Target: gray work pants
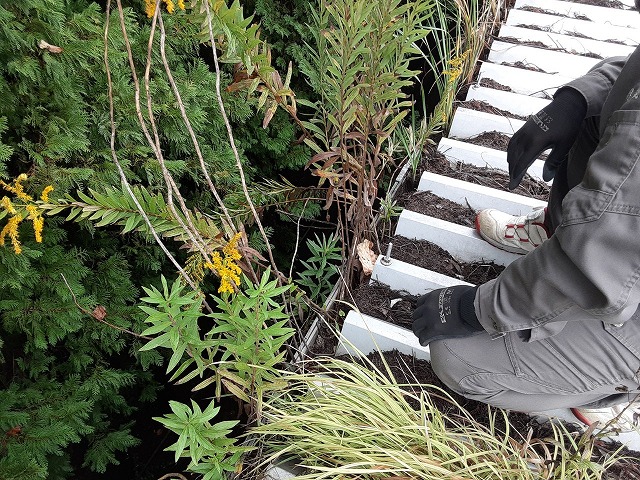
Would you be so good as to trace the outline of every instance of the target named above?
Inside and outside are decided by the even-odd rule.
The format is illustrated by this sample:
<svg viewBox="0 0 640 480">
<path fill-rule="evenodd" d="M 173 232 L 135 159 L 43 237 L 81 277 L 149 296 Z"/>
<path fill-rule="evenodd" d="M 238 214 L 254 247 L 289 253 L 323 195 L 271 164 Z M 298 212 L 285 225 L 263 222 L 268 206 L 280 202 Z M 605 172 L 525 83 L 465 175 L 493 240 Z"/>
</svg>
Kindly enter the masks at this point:
<svg viewBox="0 0 640 480">
<path fill-rule="evenodd" d="M 524 412 L 537 412 L 559 408 L 608 406 L 632 400 L 637 393 L 640 359 L 617 340 L 612 329 L 638 329 L 640 324 L 640 312 L 620 327 L 606 326 L 598 322 L 573 322 L 557 335 L 531 342 L 524 341 L 520 332 L 511 332 L 494 340 L 487 334 L 464 338 L 435 341 L 430 346 L 432 367 L 440 379 L 452 390 L 468 398 L 487 403 L 494 406 Z"/>
<path fill-rule="evenodd" d="M 608 406 L 632 400 L 639 391 L 640 347 L 631 351 L 619 339 L 624 340 L 627 346 L 636 343 L 632 340 L 640 337 L 640 309 L 632 318 L 619 327 L 592 321 L 572 321 L 559 333 L 550 337 L 528 342 L 528 331 L 510 332 L 501 337 L 493 339 L 487 334 L 465 338 L 436 341 L 430 345 L 432 367 L 440 379 L 454 391 L 466 397 L 503 408 L 527 412 L 582 406 L 597 407 Z M 567 192 L 582 180 L 588 159 L 598 144 L 598 129 L 596 119 L 587 119 L 567 161 L 559 168 L 554 181 L 548 206 L 552 230 L 560 224 L 562 202 Z"/>
</svg>

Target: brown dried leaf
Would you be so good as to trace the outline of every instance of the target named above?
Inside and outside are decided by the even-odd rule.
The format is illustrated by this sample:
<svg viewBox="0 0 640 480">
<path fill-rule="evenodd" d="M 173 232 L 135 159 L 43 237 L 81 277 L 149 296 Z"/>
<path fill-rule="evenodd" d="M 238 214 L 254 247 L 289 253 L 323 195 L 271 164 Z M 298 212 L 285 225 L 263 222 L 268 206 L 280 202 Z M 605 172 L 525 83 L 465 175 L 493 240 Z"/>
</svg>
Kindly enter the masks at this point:
<svg viewBox="0 0 640 480">
<path fill-rule="evenodd" d="M 336 160 L 340 158 L 340 149 L 337 147 L 332 147 L 331 151 L 327 151 L 319 153 L 313 156 L 309 162 L 308 161 L 307 167 L 311 165 L 325 161 L 324 167 L 325 169 L 331 166 Z"/>
<path fill-rule="evenodd" d="M 274 70 L 271 75 L 272 85 L 275 86 L 275 89 L 278 90 L 282 89 L 284 86 L 280 75 L 278 71 Z"/>
<path fill-rule="evenodd" d="M 327 191 L 325 204 L 323 208 L 325 210 L 329 210 L 333 202 L 334 198 L 334 187 L 330 186 Z"/>
<path fill-rule="evenodd" d="M 364 241 L 357 245 L 356 250 L 358 258 L 362 266 L 364 275 L 371 275 L 376 261 L 378 256 L 373 252 L 373 242 L 365 239 Z"/>
<path fill-rule="evenodd" d="M 346 139 L 354 139 L 362 141 L 366 141 L 366 136 L 360 132 L 355 131 L 357 132 L 352 132 L 348 133 L 343 137 Z"/>
<path fill-rule="evenodd" d="M 317 176 L 323 178 L 333 179 L 335 178 L 336 179 L 340 177 L 340 175 L 334 172 L 328 171 L 321 169 L 315 169 L 317 170 L 313 170 L 312 175 Z"/>
<path fill-rule="evenodd" d="M 256 250 L 247 246 L 243 246 L 238 248 L 239 251 L 244 258 L 258 259 L 260 261 L 266 261 L 267 259 L 261 254 Z M 250 271 L 250 267 L 248 264 L 244 266 L 244 262 L 240 262 L 239 265 L 244 271 Z"/>
<path fill-rule="evenodd" d="M 107 312 L 104 306 L 98 305 L 100 306 L 96 306 L 91 315 L 98 320 L 103 320 L 107 316 Z"/>
<path fill-rule="evenodd" d="M 227 86 L 226 91 L 230 93 L 233 92 L 250 88 L 254 81 L 253 79 L 243 79 L 230 84 Z"/>
<path fill-rule="evenodd" d="M 39 48 L 43 49 L 44 50 L 48 50 L 49 52 L 54 54 L 58 54 L 63 52 L 63 48 L 50 44 L 44 40 L 41 39 L 38 44 Z"/>
<path fill-rule="evenodd" d="M 276 112 L 278 106 L 276 102 L 274 102 L 276 101 L 272 102 L 270 106 L 265 113 L 265 115 L 262 126 L 264 130 L 265 129 L 266 129 Z"/>
</svg>

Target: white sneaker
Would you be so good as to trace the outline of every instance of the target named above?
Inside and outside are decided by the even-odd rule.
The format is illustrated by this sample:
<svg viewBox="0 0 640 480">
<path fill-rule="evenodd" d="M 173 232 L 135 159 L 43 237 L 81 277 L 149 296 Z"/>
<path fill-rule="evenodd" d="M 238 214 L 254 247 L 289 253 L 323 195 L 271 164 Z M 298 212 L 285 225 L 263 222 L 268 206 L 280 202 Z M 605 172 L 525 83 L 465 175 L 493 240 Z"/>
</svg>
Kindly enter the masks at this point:
<svg viewBox="0 0 640 480">
<path fill-rule="evenodd" d="M 623 404 L 605 408 L 572 408 L 571 410 L 576 418 L 589 427 L 597 422 L 597 427 L 601 429 L 603 428 L 612 429 L 621 432 L 640 431 L 640 405 L 636 404 L 623 403 Z"/>
<path fill-rule="evenodd" d="M 494 246 L 503 250 L 514 253 L 525 254 L 533 250 L 549 238 L 549 232 L 544 224 L 546 209 L 542 208 L 532 211 L 529 215 L 515 216 L 493 209 L 486 209 L 479 212 L 476 217 L 475 222 L 476 229 L 482 238 Z"/>
</svg>

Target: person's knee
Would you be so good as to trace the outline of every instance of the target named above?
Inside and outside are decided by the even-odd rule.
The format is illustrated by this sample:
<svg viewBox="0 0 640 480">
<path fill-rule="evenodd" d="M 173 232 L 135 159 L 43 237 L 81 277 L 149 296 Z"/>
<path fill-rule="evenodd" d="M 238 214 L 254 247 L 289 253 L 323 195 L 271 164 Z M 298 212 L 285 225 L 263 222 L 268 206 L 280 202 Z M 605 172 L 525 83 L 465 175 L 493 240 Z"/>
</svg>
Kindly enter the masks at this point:
<svg viewBox="0 0 640 480">
<path fill-rule="evenodd" d="M 463 378 L 471 373 L 469 366 L 452 352 L 444 340 L 432 342 L 429 347 L 430 349 L 431 365 L 433 370 L 436 375 L 448 388 L 457 393 L 463 395 L 465 394 L 460 386 L 460 382 Z"/>
<path fill-rule="evenodd" d="M 491 375 L 480 371 L 464 360 L 462 356 L 457 353 L 447 341 L 435 341 L 430 346 L 431 362 L 432 368 L 437 377 L 450 389 L 456 393 L 470 399 L 492 404 L 494 399 L 503 393 L 503 389 L 490 380 Z"/>
</svg>

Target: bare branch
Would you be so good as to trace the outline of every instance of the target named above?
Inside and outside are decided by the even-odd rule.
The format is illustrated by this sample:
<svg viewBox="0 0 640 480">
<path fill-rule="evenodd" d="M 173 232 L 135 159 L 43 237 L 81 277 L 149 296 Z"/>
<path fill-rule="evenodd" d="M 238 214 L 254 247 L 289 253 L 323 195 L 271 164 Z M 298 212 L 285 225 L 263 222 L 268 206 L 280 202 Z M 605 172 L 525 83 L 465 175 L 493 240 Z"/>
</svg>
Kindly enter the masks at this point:
<svg viewBox="0 0 640 480">
<path fill-rule="evenodd" d="M 296 235 L 295 249 L 292 258 L 289 273 L 289 278 L 292 279 L 294 265 L 298 250 L 300 241 L 300 224 L 306 207 L 308 203 L 309 199 L 307 199 L 304 205 L 297 222 Z"/>
<path fill-rule="evenodd" d="M 176 84 L 166 57 L 165 44 L 165 40 L 166 36 L 162 17 L 160 17 L 160 26 L 161 34 L 160 51 L 162 60 L 166 73 L 175 96 L 184 122 L 191 138 L 203 173 L 210 189 L 224 214 L 230 228 L 236 233 L 236 229 L 233 221 L 225 205 L 217 191 L 208 172 L 199 144 L 188 117 L 179 91 Z"/>
<path fill-rule="evenodd" d="M 119 172 L 123 186 L 131 197 L 157 243 L 185 280 L 193 289 L 197 291 L 198 287 L 191 277 L 182 267 L 168 249 L 157 233 L 146 213 L 133 192 L 122 167 L 117 157 L 115 146 L 115 141 L 116 133 L 114 107 L 113 92 L 113 85 L 108 56 L 108 36 L 110 17 L 110 10 L 111 0 L 107 0 L 104 36 L 105 47 L 104 50 L 104 60 L 106 69 L 108 88 L 109 107 L 111 131 L 110 142 L 110 148 L 113 160 Z M 122 8 L 121 0 L 116 0 L 118 8 L 121 28 L 125 37 L 125 41 L 130 58 L 132 59 L 131 49 L 130 44 L 126 35 L 126 28 L 124 22 L 124 14 Z M 210 312 L 212 311 L 205 300 L 204 305 Z"/>
<path fill-rule="evenodd" d="M 114 329 L 127 333 L 136 337 L 141 338 L 148 340 L 152 340 L 152 338 L 144 335 L 139 334 L 127 329 L 118 326 L 111 323 L 107 321 L 101 316 L 82 307 L 78 302 L 76 296 L 65 277 L 61 272 L 61 276 L 65 284 L 69 290 L 72 296 L 75 305 L 84 313 Z"/>
<path fill-rule="evenodd" d="M 165 163 L 152 106 L 152 97 L 150 91 L 150 81 L 151 59 L 156 26 L 158 20 L 161 16 L 160 2 L 157 1 L 148 42 L 147 57 L 144 79 L 145 91 L 149 121 L 153 134 L 153 139 L 147 130 L 146 123 L 139 107 L 139 85 L 133 57 L 129 55 L 129 60 L 136 87 L 136 110 L 139 121 L 147 139 L 155 154 L 160 166 L 167 188 L 167 203 L 169 208 L 176 220 L 187 234 L 194 247 L 199 250 L 205 259 L 209 259 L 209 253 L 205 250 L 206 243 L 198 233 L 191 220 L 190 213 Z M 189 226 L 184 223 L 175 209 L 174 198 L 174 192 L 176 197 Z M 127 35 L 123 29 L 123 35 Z"/>
<path fill-rule="evenodd" d="M 161 480 L 176 479 L 183 480 L 189 480 L 185 476 L 179 473 L 170 473 L 164 475 L 157 480 Z"/>
<path fill-rule="evenodd" d="M 228 119 L 221 93 L 221 74 L 216 47 L 216 43 L 213 32 L 211 13 L 209 3 L 210 2 L 206 1 L 204 3 L 206 11 L 209 34 L 212 50 L 216 74 L 216 94 L 219 106 L 227 131 L 231 147 L 233 151 L 237 167 L 240 175 L 243 192 L 254 217 L 256 223 L 265 242 L 271 265 L 274 273 L 281 283 L 281 279 L 278 273 L 279 271 L 275 262 L 268 238 L 249 194 L 243 169 L 239 154 L 236 146 L 232 128 Z"/>
</svg>

